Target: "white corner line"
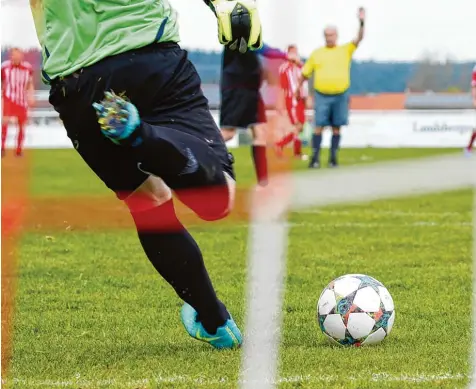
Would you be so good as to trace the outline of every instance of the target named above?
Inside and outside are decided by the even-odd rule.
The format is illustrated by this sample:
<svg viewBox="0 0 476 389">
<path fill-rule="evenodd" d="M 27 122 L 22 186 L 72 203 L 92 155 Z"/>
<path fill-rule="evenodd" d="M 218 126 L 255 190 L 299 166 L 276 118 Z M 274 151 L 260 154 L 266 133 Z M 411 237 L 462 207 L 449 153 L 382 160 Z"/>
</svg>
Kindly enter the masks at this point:
<svg viewBox="0 0 476 389">
<path fill-rule="evenodd" d="M 240 389 L 275 389 L 279 380 L 278 369 L 282 316 L 288 235 L 287 211 L 294 211 L 310 207 L 369 202 L 375 200 L 404 196 L 408 196 L 476 187 L 476 159 L 465 159 L 461 156 L 453 155 L 383 163 L 345 168 L 337 170 L 299 173 L 290 177 L 280 176 L 271 178 L 270 188 L 262 192 L 254 192 L 252 202 L 252 222 L 249 232 L 249 243 L 247 288 L 248 294 L 243 353 L 240 375 Z M 476 357 L 476 325 L 473 324 L 473 353 Z M 476 370 L 475 359 L 473 356 L 473 377 L 470 387 L 476 389 L 474 376 Z M 476 229 L 474 235 L 474 269 L 476 269 Z M 476 314 L 475 304 L 473 302 L 473 319 Z M 476 284 L 472 295 L 476 296 Z M 476 199 L 472 211 L 476 210 Z M 440 204 L 443 212 L 445 204 Z"/>
</svg>

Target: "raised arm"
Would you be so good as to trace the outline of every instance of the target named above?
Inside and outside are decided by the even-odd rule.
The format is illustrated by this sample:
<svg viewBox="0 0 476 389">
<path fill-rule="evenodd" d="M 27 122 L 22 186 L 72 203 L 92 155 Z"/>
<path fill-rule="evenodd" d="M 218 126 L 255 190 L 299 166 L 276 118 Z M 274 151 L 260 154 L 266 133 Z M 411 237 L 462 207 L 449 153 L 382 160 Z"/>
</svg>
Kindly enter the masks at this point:
<svg viewBox="0 0 476 389">
<path fill-rule="evenodd" d="M 365 18 L 366 16 L 365 9 L 361 7 L 358 11 L 359 28 L 358 33 L 356 38 L 352 41 L 356 47 L 360 44 L 364 37 L 365 31 Z"/>
</svg>

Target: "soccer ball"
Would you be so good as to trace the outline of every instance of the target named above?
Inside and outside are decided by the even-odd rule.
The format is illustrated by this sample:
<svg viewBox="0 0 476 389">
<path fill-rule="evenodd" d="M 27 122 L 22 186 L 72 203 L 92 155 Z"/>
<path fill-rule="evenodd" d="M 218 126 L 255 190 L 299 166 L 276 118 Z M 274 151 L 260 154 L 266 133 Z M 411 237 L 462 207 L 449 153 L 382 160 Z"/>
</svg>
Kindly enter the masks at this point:
<svg viewBox="0 0 476 389">
<path fill-rule="evenodd" d="M 395 320 L 394 302 L 390 294 L 383 284 L 370 276 L 359 274 L 350 274 L 338 278 L 333 281 L 324 289 L 319 298 L 317 306 L 317 319 L 322 332 L 333 342 L 345 346 L 359 346 L 379 343 L 385 339 L 391 331 Z"/>
</svg>

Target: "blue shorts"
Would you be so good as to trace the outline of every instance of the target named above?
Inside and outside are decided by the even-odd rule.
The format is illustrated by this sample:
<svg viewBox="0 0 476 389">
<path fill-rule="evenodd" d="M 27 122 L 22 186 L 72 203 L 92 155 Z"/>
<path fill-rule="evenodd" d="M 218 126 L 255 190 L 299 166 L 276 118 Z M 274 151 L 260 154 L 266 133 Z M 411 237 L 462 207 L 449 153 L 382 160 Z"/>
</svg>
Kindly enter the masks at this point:
<svg viewBox="0 0 476 389">
<path fill-rule="evenodd" d="M 349 94 L 347 91 L 343 93 L 333 95 L 323 94 L 316 91 L 315 94 L 315 101 L 314 105 L 315 113 L 315 127 L 324 127 L 328 126 L 335 127 L 339 127 L 348 125 L 349 109 Z"/>
</svg>

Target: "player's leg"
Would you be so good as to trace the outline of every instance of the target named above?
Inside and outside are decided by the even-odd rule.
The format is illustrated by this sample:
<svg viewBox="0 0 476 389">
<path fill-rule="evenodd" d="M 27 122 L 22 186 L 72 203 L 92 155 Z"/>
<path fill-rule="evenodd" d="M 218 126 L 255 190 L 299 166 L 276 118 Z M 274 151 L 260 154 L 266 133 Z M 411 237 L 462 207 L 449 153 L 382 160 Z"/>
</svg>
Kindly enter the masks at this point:
<svg viewBox="0 0 476 389">
<path fill-rule="evenodd" d="M 300 138 L 300 135 L 303 130 L 303 124 L 299 123 L 297 123 L 295 128 L 295 132 L 293 142 L 293 153 L 294 157 L 301 159 L 305 159 L 303 155 L 302 154 L 302 142 Z"/>
<path fill-rule="evenodd" d="M 225 142 L 227 142 L 234 138 L 236 136 L 236 132 L 237 132 L 236 128 L 228 127 L 222 127 L 220 130 L 222 135 Z"/>
<path fill-rule="evenodd" d="M 19 109 L 17 117 L 18 129 L 16 147 L 16 153 L 15 151 L 16 156 L 21 156 L 23 153 L 23 147 L 25 138 L 25 134 L 27 119 L 27 110 L 21 107 L 19 107 Z"/>
<path fill-rule="evenodd" d="M 286 103 L 286 110 L 288 118 L 291 124 L 291 130 L 284 135 L 275 145 L 278 156 L 282 156 L 284 147 L 291 143 L 295 139 L 297 118 L 296 115 L 296 109 L 294 105 L 292 100 L 288 100 Z"/>
<path fill-rule="evenodd" d="M 10 118 L 5 116 L 2 117 L 2 122 L 1 127 L 2 125 L 1 142 L 1 153 L 2 157 L 4 157 L 6 153 L 6 142 L 8 130 L 8 125 Z"/>
<path fill-rule="evenodd" d="M 466 154 L 469 155 L 472 151 L 474 143 L 476 140 L 476 129 L 474 129 L 471 135 L 470 140 L 466 148 L 465 149 Z"/>
<path fill-rule="evenodd" d="M 233 88 L 221 90 L 221 98 L 220 121 L 223 136 L 227 139 L 226 134 L 231 134 L 230 129 L 243 128 L 250 128 L 252 135 L 252 142 L 251 151 L 258 183 L 265 186 L 268 178 L 266 148 L 267 136 L 265 123 L 266 119 L 265 107 L 258 90 L 242 88 Z"/>
<path fill-rule="evenodd" d="M 9 123 L 11 120 L 11 105 L 8 100 L 4 99 L 2 99 L 2 120 L 1 124 L 2 128 L 1 139 L 1 153 L 2 157 L 4 157 L 6 152 L 6 142 L 8 131 L 8 127 Z"/>
<path fill-rule="evenodd" d="M 302 155 L 302 142 L 300 138 L 300 134 L 301 134 L 304 128 L 304 123 L 306 122 L 305 113 L 305 100 L 299 100 L 296 109 L 296 116 L 295 135 L 293 143 L 293 148 L 294 156 L 301 159 L 306 160 L 306 156 Z"/>
<path fill-rule="evenodd" d="M 322 138 L 322 132 L 325 127 L 330 125 L 330 118 L 332 97 L 321 94 L 316 92 L 314 101 L 315 105 L 314 109 L 315 121 L 315 130 L 311 140 L 312 154 L 309 165 L 310 168 L 320 168 L 320 153 Z"/>
<path fill-rule="evenodd" d="M 348 125 L 349 107 L 349 97 L 348 93 L 344 93 L 339 95 L 333 96 L 333 101 L 331 107 L 331 118 L 332 134 L 330 151 L 329 162 L 329 167 L 338 167 L 338 153 L 340 145 L 341 135 L 341 127 Z"/>
<path fill-rule="evenodd" d="M 252 134 L 252 142 L 251 151 L 257 179 L 258 186 L 266 186 L 268 182 L 268 175 L 267 152 L 267 123 L 259 123 L 251 126 L 250 130 Z"/>
<path fill-rule="evenodd" d="M 121 199 L 126 199 L 137 227 L 139 238 L 146 254 L 155 268 L 171 285 L 180 297 L 197 311 L 204 331 L 201 339 L 209 342 L 216 347 L 232 347 L 238 343 L 228 335 L 227 339 L 217 335 L 215 339 L 207 338 L 206 333 L 212 334 L 225 331 L 231 320 L 226 308 L 218 299 L 208 276 L 199 247 L 177 218 L 164 181 L 147 182 L 149 175 L 138 168 L 143 161 L 140 154 L 132 146 L 116 145 L 101 134 L 92 103 L 101 100 L 104 91 L 110 89 L 127 91 L 131 101 L 139 107 L 144 120 L 158 118 L 169 123 L 185 120 L 198 120 L 191 112 L 194 105 L 193 100 L 186 106 L 172 103 L 185 95 L 193 99 L 194 95 L 181 91 L 183 77 L 172 78 L 181 71 L 178 64 L 187 65 L 185 54 L 177 48 L 164 49 L 161 45 L 162 49 L 144 50 L 124 54 L 108 60 L 87 69 L 76 78 L 72 77 L 55 85 L 50 96 L 50 101 L 59 112 L 69 136 L 78 146 L 77 150 L 88 164 L 110 189 L 116 192 Z M 169 141 L 170 134 L 163 137 L 154 137 L 155 157 L 168 167 L 168 177 L 173 183 L 176 172 L 187 173 L 187 165 L 194 160 L 184 148 L 177 150 Z M 151 146 L 146 131 L 152 129 L 152 125 L 144 121 L 146 128 L 141 150 L 152 171 L 157 163 L 149 161 L 153 150 L 143 150 Z M 179 117 L 174 110 L 177 106 L 189 111 L 187 118 Z M 151 184 L 155 196 L 144 196 L 148 191 Z M 223 166 L 214 166 L 211 170 L 219 171 Z M 217 131 L 217 137 L 222 143 L 222 138 Z M 176 184 L 180 185 L 180 179 L 175 179 Z"/>
<path fill-rule="evenodd" d="M 259 92 L 256 96 L 252 91 L 253 94 L 250 98 L 250 103 L 254 103 L 256 119 L 250 122 L 250 127 L 252 134 L 252 145 L 251 149 L 258 186 L 267 186 L 268 180 L 267 144 L 268 130 L 265 105 Z M 256 102 L 253 101 L 255 96 L 257 98 Z"/>
</svg>

